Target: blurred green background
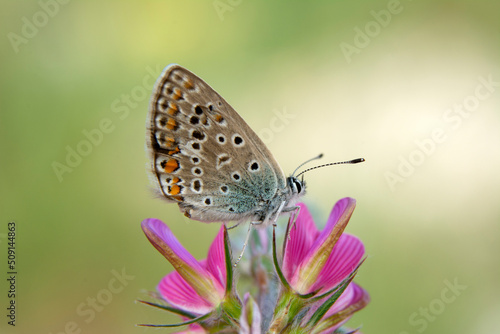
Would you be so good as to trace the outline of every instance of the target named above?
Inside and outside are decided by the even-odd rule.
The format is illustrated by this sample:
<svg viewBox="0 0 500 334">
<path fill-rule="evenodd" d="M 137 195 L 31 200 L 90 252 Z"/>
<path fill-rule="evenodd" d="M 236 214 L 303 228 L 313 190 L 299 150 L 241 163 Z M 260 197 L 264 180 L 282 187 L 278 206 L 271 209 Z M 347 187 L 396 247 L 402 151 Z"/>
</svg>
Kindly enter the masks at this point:
<svg viewBox="0 0 500 334">
<path fill-rule="evenodd" d="M 287 1 L 84 1 L 1 1 L 0 183 L 2 281 L 1 285 L 1 333 L 150 333 L 159 331 L 134 326 L 138 323 L 172 323 L 177 318 L 133 302 L 155 287 L 161 277 L 173 269 L 149 243 L 140 229 L 140 221 L 151 216 L 166 221 L 184 245 L 198 258 L 203 258 L 219 226 L 185 220 L 176 207 L 153 197 L 145 171 L 147 161 L 144 149 L 145 122 L 152 85 L 164 66 L 177 62 L 199 75 L 227 99 L 257 133 L 261 135 L 287 174 L 303 161 L 322 151 L 326 162 L 365 157 L 365 164 L 321 169 L 307 174 L 308 194 L 304 200 L 312 207 L 317 223 L 324 223 L 337 198 L 353 196 L 359 203 L 347 231 L 358 235 L 365 243 L 368 257 L 356 280 L 371 293 L 372 303 L 348 322 L 353 328 L 362 325 L 363 333 L 498 333 L 500 308 L 499 232 L 500 158 L 500 20 L 500 1 Z M 7 325 L 6 240 L 8 221 L 17 222 L 18 297 L 16 328 Z M 129 279 L 120 291 L 109 296 L 104 293 L 115 272 L 125 272 Z M 103 126 L 106 132 L 86 146 L 86 135 Z M 89 304 L 97 295 L 110 297 L 93 312 Z M 69 151 L 79 149 L 87 154 L 78 158 L 65 162 Z M 447 284 L 459 284 L 458 291 L 447 290 Z"/>
</svg>

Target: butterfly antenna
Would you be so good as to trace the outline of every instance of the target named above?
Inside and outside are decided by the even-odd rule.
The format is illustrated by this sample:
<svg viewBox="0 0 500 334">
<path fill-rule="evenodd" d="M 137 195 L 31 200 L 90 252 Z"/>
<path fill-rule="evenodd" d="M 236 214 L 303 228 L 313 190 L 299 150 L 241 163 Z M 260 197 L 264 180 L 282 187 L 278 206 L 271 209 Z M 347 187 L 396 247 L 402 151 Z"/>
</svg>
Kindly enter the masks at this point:
<svg viewBox="0 0 500 334">
<path fill-rule="evenodd" d="M 320 159 L 324 156 L 323 155 L 322 153 L 317 156 L 310 159 L 304 162 L 297 167 L 292 174 L 292 178 L 297 171 L 299 169 L 306 164 L 310 162 L 315 160 Z"/>
<path fill-rule="evenodd" d="M 296 177 L 298 177 L 303 174 L 307 172 L 318 168 L 335 165 L 344 164 L 355 164 L 360 163 L 365 161 L 365 159 L 363 158 L 360 158 L 356 159 L 347 161 L 330 163 L 313 167 L 305 170 L 299 173 Z"/>
</svg>

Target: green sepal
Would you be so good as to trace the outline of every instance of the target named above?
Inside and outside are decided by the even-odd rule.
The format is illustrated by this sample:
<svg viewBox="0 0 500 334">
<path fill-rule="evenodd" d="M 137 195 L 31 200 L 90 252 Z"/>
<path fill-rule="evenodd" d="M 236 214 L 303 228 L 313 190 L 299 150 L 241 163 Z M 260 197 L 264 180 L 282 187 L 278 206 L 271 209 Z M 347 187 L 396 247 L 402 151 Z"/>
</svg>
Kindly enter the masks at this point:
<svg viewBox="0 0 500 334">
<path fill-rule="evenodd" d="M 273 253 L 273 260 L 276 272 L 280 280 L 284 287 L 287 291 L 293 291 L 293 290 L 282 272 L 278 262 L 276 246 L 276 230 L 275 232 L 276 227 L 277 226 L 273 225 L 273 243 L 272 247 Z"/>
<path fill-rule="evenodd" d="M 337 289 L 314 313 L 308 322 L 308 327 L 314 328 L 332 306 L 342 294 L 354 278 L 357 272 L 359 265 L 341 284 L 333 289 Z"/>
<path fill-rule="evenodd" d="M 140 300 L 138 300 L 138 302 L 151 306 L 170 312 L 178 315 L 186 317 L 191 319 L 196 318 L 197 315 L 187 312 L 183 310 L 165 305 L 163 305 L 151 302 Z"/>
<path fill-rule="evenodd" d="M 178 327 L 195 323 L 199 322 L 208 318 L 211 314 L 212 313 L 207 313 L 209 314 L 206 314 L 197 318 L 195 318 L 185 322 L 174 324 L 163 324 L 159 325 L 147 324 L 139 324 L 136 326 L 147 327 Z"/>
<path fill-rule="evenodd" d="M 228 296 L 232 293 L 233 285 L 233 268 L 231 252 L 231 247 L 227 228 L 224 224 L 224 245 L 225 255 L 226 277 L 226 286 L 225 295 Z"/>
<path fill-rule="evenodd" d="M 362 328 L 360 327 L 359 327 L 353 330 L 349 330 L 341 327 L 336 330 L 335 331 L 333 334 L 353 334 L 358 333 L 358 331 Z"/>
</svg>

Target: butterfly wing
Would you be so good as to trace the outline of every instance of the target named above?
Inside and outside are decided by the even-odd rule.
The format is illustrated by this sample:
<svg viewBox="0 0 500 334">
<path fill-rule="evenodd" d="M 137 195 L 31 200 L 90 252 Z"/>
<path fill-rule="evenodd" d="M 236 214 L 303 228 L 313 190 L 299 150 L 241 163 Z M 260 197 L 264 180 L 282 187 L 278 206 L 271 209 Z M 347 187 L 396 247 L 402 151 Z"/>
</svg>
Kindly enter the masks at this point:
<svg viewBox="0 0 500 334">
<path fill-rule="evenodd" d="M 263 219 L 261 210 L 280 191 L 286 187 L 286 181 L 282 170 L 266 146 L 255 133 L 228 103 L 204 81 L 191 72 L 180 66 L 174 64 L 166 67 L 156 83 L 152 95 L 147 126 L 147 144 L 152 164 L 152 179 L 166 199 L 176 202 L 187 217 L 204 222 L 223 221 L 239 221 L 247 219 L 258 220 Z"/>
</svg>

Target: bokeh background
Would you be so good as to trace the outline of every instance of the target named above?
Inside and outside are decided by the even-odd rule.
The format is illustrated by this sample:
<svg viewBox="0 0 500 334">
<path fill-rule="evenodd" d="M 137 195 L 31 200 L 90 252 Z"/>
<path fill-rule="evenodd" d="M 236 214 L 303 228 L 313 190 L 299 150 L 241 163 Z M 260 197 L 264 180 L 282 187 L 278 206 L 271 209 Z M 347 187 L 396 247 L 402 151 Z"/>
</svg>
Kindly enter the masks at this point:
<svg viewBox="0 0 500 334">
<path fill-rule="evenodd" d="M 322 151 L 326 162 L 365 157 L 365 164 L 325 168 L 307 174 L 308 194 L 304 201 L 310 205 L 318 223 L 324 223 L 336 199 L 346 196 L 357 198 L 358 206 L 347 230 L 363 239 L 369 256 L 356 280 L 371 293 L 371 304 L 351 319 L 350 327 L 362 326 L 363 333 L 497 333 L 499 328 L 500 180 L 500 40 L 499 1 L 406 0 L 396 1 L 192 1 L 2 1 L 0 13 L 1 49 L 0 103 L 1 225 L 1 333 L 153 333 L 154 329 L 135 327 L 136 323 L 172 323 L 178 319 L 135 302 L 155 287 L 161 277 L 173 269 L 148 242 L 140 228 L 140 222 L 149 216 L 165 220 L 184 245 L 197 257 L 202 259 L 219 226 L 185 220 L 175 205 L 168 205 L 152 196 L 145 170 L 147 161 L 144 149 L 145 122 L 152 85 L 164 66 L 177 62 L 199 75 L 223 95 L 265 141 L 287 174 L 303 161 Z M 17 222 L 18 295 L 16 328 L 6 325 L 6 238 L 8 221 Z M 130 276 L 122 290 L 92 313 L 90 303 L 109 283 L 115 270 Z M 89 147 L 84 144 L 87 134 L 101 127 L 107 131 Z M 69 150 L 83 150 L 84 156 L 66 162 Z M 457 290 L 446 290 L 449 284 L 459 286 Z"/>
</svg>

